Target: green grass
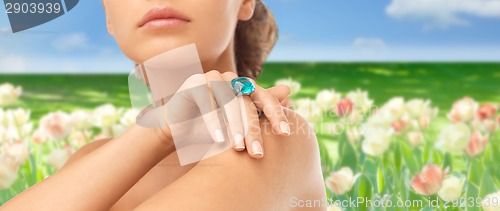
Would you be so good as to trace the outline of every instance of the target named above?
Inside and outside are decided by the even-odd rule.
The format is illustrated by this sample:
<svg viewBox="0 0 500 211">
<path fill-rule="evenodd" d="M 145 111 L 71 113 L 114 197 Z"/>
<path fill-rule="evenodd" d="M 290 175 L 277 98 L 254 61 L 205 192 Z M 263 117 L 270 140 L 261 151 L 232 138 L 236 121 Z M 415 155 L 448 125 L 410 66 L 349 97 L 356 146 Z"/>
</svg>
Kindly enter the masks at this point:
<svg viewBox="0 0 500 211">
<path fill-rule="evenodd" d="M 500 63 L 268 63 L 265 68 L 264 72 L 258 83 L 265 87 L 272 86 L 277 79 L 290 77 L 302 83 L 302 90 L 296 97 L 314 97 L 319 90 L 326 88 L 333 88 L 343 93 L 357 88 L 368 90 L 376 105 L 380 105 L 389 99 L 396 96 L 402 96 L 406 98 L 424 98 L 429 99 L 444 112 L 448 110 L 454 101 L 464 96 L 471 96 L 481 102 L 500 102 L 499 88 L 500 74 Z M 32 110 L 33 118 L 37 119 L 42 115 L 55 110 L 71 111 L 76 108 L 92 109 L 99 105 L 106 103 L 111 103 L 117 106 L 129 107 L 127 80 L 126 74 L 114 75 L 19 75 L 4 74 L 0 76 L 0 83 L 9 82 L 23 87 L 24 92 L 20 100 L 14 107 L 23 107 Z"/>
</svg>

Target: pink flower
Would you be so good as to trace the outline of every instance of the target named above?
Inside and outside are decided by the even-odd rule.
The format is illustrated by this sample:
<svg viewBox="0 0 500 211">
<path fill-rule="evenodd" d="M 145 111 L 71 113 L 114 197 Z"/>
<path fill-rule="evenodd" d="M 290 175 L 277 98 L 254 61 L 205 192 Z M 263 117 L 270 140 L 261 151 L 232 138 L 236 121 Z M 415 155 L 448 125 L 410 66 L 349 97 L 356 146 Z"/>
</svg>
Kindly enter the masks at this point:
<svg viewBox="0 0 500 211">
<path fill-rule="evenodd" d="M 483 136 L 479 131 L 475 131 L 472 136 L 470 141 L 466 149 L 466 153 L 471 156 L 473 156 L 477 155 L 483 151 L 484 151 L 485 147 L 488 142 L 489 138 L 489 135 Z"/>
<path fill-rule="evenodd" d="M 440 189 L 442 185 L 444 178 L 447 174 L 449 170 L 449 166 L 444 170 L 438 166 L 433 164 L 430 164 L 425 166 L 422 170 L 420 174 L 415 175 L 412 180 L 412 186 L 415 191 L 419 194 L 427 196 L 437 193 Z"/>
<path fill-rule="evenodd" d="M 13 159 L 9 156 L 3 154 L 1 155 L 0 156 L 0 190 L 3 189 L 9 189 L 18 178 L 18 174 L 19 164 Z"/>
<path fill-rule="evenodd" d="M 11 105 L 17 101 L 22 92 L 22 87 L 16 87 L 10 83 L 0 84 L 0 107 L 4 106 L 8 106 Z"/>
<path fill-rule="evenodd" d="M 398 119 L 400 120 L 396 120 L 392 122 L 391 126 L 394 130 L 396 133 L 400 133 L 401 132 L 407 127 L 408 123 L 407 121 L 403 119 Z"/>
<path fill-rule="evenodd" d="M 353 101 L 348 98 L 347 98 L 340 100 L 337 106 L 337 113 L 339 116 L 343 116 L 352 112 L 354 105 Z"/>
<path fill-rule="evenodd" d="M 40 121 L 40 128 L 51 138 L 58 140 L 64 139 L 69 133 L 71 129 L 71 119 L 69 115 L 63 112 L 59 111 L 58 112 L 52 113 L 49 114 L 43 117 Z"/>
<path fill-rule="evenodd" d="M 21 164 L 25 162 L 28 158 L 30 153 L 29 148 L 27 143 L 23 141 L 17 141 L 12 143 L 8 143 L 2 146 L 2 152 L 3 154 L 11 157 L 16 164 Z"/>
<path fill-rule="evenodd" d="M 40 130 L 36 130 L 33 134 L 31 138 L 33 142 L 37 144 L 41 144 L 45 142 L 49 139 L 48 135 L 42 130 L 38 129 Z"/>
<path fill-rule="evenodd" d="M 497 112 L 498 107 L 494 105 L 490 104 L 483 104 L 485 105 L 481 105 L 476 113 L 476 117 L 480 120 L 484 120 L 489 119 L 494 117 L 494 116 Z"/>
</svg>

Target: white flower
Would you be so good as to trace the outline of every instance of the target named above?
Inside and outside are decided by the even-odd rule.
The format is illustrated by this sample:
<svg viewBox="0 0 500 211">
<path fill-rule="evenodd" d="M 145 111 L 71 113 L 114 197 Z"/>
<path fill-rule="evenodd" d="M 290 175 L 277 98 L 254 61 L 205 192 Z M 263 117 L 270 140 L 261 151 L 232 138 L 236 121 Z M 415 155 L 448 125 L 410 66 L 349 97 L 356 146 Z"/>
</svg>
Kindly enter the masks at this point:
<svg viewBox="0 0 500 211">
<path fill-rule="evenodd" d="M 65 149 L 54 149 L 47 158 L 48 163 L 55 169 L 58 170 L 64 165 L 71 155 L 71 153 L 69 150 Z"/>
<path fill-rule="evenodd" d="M 383 154 L 389 147 L 392 134 L 392 130 L 385 128 L 379 127 L 375 127 L 368 125 L 364 128 L 364 139 L 362 143 L 362 149 L 364 153 L 373 156 L 379 156 Z"/>
<path fill-rule="evenodd" d="M 21 141 L 17 141 L 19 142 L 10 143 L 3 146 L 2 151 L 3 154 L 10 157 L 14 160 L 15 163 L 21 164 L 25 162 L 28 158 L 30 153 L 29 150 L 27 143 Z"/>
<path fill-rule="evenodd" d="M 442 131 L 440 135 L 437 143 L 437 147 L 442 149 L 451 153 L 462 153 L 466 149 L 471 137 L 471 132 L 469 128 L 466 124 L 462 123 L 457 123 L 449 126 Z"/>
<path fill-rule="evenodd" d="M 349 92 L 347 93 L 346 98 L 347 98 L 353 101 L 356 108 L 361 110 L 362 112 L 366 112 L 371 108 L 373 104 L 373 100 L 371 100 L 368 96 L 368 92 L 357 89 L 359 90 Z"/>
<path fill-rule="evenodd" d="M 10 123 L 8 124 L 14 125 L 18 127 L 27 123 L 30 119 L 30 117 L 31 111 L 28 111 L 21 108 L 20 108 L 13 110 L 9 110 L 6 112 L 7 120 Z"/>
<path fill-rule="evenodd" d="M 467 122 L 471 121 L 474 117 L 479 107 L 479 104 L 471 98 L 467 97 L 465 97 L 455 102 L 449 114 L 448 112 L 448 118 L 453 122 Z"/>
<path fill-rule="evenodd" d="M 336 91 L 332 89 L 330 90 L 323 90 L 319 92 L 316 96 L 316 102 L 320 109 L 324 111 L 334 109 L 332 108 L 336 108 L 336 106 L 339 102 L 341 99 L 341 94 L 336 92 Z"/>
<path fill-rule="evenodd" d="M 401 97 L 397 97 L 390 99 L 381 109 L 388 114 L 390 114 L 393 120 L 400 119 L 406 112 L 404 99 Z"/>
<path fill-rule="evenodd" d="M 20 136 L 18 130 L 14 127 L 13 126 L 3 127 L 0 124 L 0 143 L 9 142 L 14 141 L 20 139 Z"/>
<path fill-rule="evenodd" d="M 0 145 L 5 142 L 7 141 L 6 136 L 6 130 L 1 124 L 0 127 Z"/>
<path fill-rule="evenodd" d="M 330 173 L 330 174 L 325 181 L 328 188 L 333 192 L 338 195 L 341 195 L 346 193 L 351 190 L 356 181 L 360 175 L 360 174 L 353 175 L 353 174 L 352 170 L 348 167 L 344 167 L 339 170 L 340 171 Z"/>
<path fill-rule="evenodd" d="M 6 117 L 6 113 L 1 107 L 0 109 L 0 126 L 7 126 L 8 124 L 7 115 Z"/>
<path fill-rule="evenodd" d="M 320 119 L 323 113 L 322 112 L 318 106 L 315 101 L 305 98 L 307 99 L 301 99 L 297 100 L 295 109 L 294 110 L 308 121 L 315 121 Z"/>
<path fill-rule="evenodd" d="M 77 130 L 85 130 L 91 128 L 91 126 L 92 126 L 90 121 L 92 116 L 91 115 L 89 112 L 82 110 L 77 110 L 71 113 L 71 120 L 73 128 L 74 128 Z"/>
<path fill-rule="evenodd" d="M 289 87 L 291 91 L 290 95 L 291 97 L 295 95 L 299 92 L 301 88 L 301 84 L 299 82 L 292 80 L 291 76 L 290 78 L 284 79 L 280 79 L 275 82 L 275 85 L 285 85 Z"/>
<path fill-rule="evenodd" d="M 126 111 L 120 120 L 120 124 L 128 128 L 129 127 L 136 123 L 136 119 L 140 111 L 136 109 L 128 109 L 130 110 Z"/>
<path fill-rule="evenodd" d="M 438 195 L 445 201 L 448 202 L 456 200 L 460 197 L 462 193 L 462 189 L 464 182 L 465 181 L 454 176 L 449 176 L 443 181 L 441 189 L 438 191 Z"/>
<path fill-rule="evenodd" d="M 70 133 L 71 129 L 71 120 L 70 116 L 66 113 L 61 111 L 59 111 L 52 113 L 48 114 L 41 119 L 40 122 L 40 127 L 49 137 L 57 140 L 61 140 L 65 138 Z"/>
<path fill-rule="evenodd" d="M 0 85 L 0 106 L 7 106 L 11 105 L 18 99 L 22 92 L 22 88 L 18 86 L 19 87 L 14 87 L 13 85 L 9 83 L 5 83 L 5 84 Z"/>
<path fill-rule="evenodd" d="M 95 109 L 93 117 L 93 124 L 98 127 L 105 128 L 109 128 L 116 124 L 120 116 L 120 110 L 116 108 L 112 105 L 110 104 L 106 104 Z"/>
<path fill-rule="evenodd" d="M 12 158 L 8 157 L 10 156 L 0 155 L 0 189 L 7 189 L 11 187 L 13 183 L 17 180 L 18 176 L 17 172 L 19 167 L 14 161 L 13 163 Z"/>
<path fill-rule="evenodd" d="M 423 116 L 427 116 L 430 118 L 432 118 L 436 116 L 438 111 L 437 108 L 432 108 L 431 106 L 431 102 L 430 100 L 416 99 L 411 99 L 413 100 L 409 100 L 406 104 L 406 109 L 411 118 L 419 118 Z"/>
<path fill-rule="evenodd" d="M 406 103 L 406 108 L 410 117 L 415 118 L 420 117 L 423 113 L 424 108 L 430 103 L 430 101 L 426 101 L 422 99 L 412 99 L 407 102 Z"/>
<path fill-rule="evenodd" d="M 500 192 L 495 192 L 497 193 L 488 194 L 490 195 L 485 196 L 481 204 L 483 209 L 486 211 L 499 211 L 500 209 Z"/>
<path fill-rule="evenodd" d="M 384 112 L 384 110 L 378 110 L 377 112 L 368 118 L 366 124 L 368 125 L 382 127 L 386 128 L 390 128 L 392 125 L 393 121 L 391 115 Z"/>
</svg>

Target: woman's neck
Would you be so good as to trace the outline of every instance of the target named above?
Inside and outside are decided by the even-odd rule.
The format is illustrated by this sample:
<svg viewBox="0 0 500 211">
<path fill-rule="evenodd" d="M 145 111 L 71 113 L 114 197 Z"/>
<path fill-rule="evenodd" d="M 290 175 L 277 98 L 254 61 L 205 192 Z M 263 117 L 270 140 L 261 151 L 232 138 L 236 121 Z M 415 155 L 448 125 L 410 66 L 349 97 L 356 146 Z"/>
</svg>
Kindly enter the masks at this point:
<svg viewBox="0 0 500 211">
<path fill-rule="evenodd" d="M 221 73 L 228 72 L 233 72 L 237 74 L 235 59 L 233 47 L 233 40 L 229 45 L 222 54 L 222 55 L 214 60 L 202 62 L 203 70 L 206 72 L 213 70 L 217 70 Z"/>
</svg>

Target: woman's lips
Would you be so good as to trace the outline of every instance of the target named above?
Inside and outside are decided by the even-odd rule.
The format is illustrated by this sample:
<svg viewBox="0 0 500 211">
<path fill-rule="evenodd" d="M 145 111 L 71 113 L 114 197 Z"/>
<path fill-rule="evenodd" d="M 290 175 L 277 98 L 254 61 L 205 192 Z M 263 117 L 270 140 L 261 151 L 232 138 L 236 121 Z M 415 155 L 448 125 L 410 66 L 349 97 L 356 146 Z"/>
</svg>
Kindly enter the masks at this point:
<svg viewBox="0 0 500 211">
<path fill-rule="evenodd" d="M 183 25 L 187 23 L 187 21 L 179 19 L 173 18 L 168 18 L 166 19 L 157 19 L 149 21 L 142 26 L 140 27 L 145 28 L 166 28 L 175 27 Z"/>
<path fill-rule="evenodd" d="M 169 28 L 173 28 L 181 26 L 186 24 L 190 22 L 190 20 L 187 16 L 172 8 L 166 7 L 161 8 L 155 7 L 148 12 L 138 23 L 138 27 L 143 28 L 156 29 Z"/>
</svg>

